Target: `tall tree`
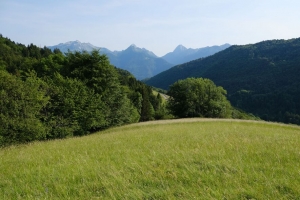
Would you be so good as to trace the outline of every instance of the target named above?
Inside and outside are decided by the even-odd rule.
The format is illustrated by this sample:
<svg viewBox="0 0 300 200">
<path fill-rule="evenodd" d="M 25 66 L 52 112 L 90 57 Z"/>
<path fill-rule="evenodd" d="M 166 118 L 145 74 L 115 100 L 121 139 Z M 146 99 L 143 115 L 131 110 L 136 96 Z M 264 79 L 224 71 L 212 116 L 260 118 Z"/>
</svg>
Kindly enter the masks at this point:
<svg viewBox="0 0 300 200">
<path fill-rule="evenodd" d="M 66 54 L 67 58 L 65 76 L 76 78 L 84 82 L 87 86 L 95 91 L 95 93 L 100 95 L 102 101 L 106 107 L 102 112 L 104 112 L 106 117 L 107 126 L 113 126 L 131 122 L 135 120 L 130 116 L 136 113 L 132 104 L 128 99 L 120 84 L 118 74 L 116 70 L 110 63 L 106 55 L 100 55 L 99 51 L 95 50 L 90 53 L 86 52 L 76 52 L 74 53 L 70 52 Z"/>
</svg>

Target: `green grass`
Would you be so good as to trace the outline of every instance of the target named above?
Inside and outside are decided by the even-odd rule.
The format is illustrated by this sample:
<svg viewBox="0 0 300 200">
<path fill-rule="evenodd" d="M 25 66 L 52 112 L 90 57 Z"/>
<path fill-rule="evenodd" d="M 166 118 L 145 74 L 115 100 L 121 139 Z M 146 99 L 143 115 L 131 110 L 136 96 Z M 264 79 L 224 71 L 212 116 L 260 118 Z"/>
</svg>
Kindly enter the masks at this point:
<svg viewBox="0 0 300 200">
<path fill-rule="evenodd" d="M 225 120 L 199 120 L 175 120 L 136 124 L 107 130 L 100 133 L 84 137 L 46 142 L 40 142 L 0 149 L 0 199 L 300 199 L 300 128 L 296 126 L 290 126 L 271 123 Z"/>
</svg>

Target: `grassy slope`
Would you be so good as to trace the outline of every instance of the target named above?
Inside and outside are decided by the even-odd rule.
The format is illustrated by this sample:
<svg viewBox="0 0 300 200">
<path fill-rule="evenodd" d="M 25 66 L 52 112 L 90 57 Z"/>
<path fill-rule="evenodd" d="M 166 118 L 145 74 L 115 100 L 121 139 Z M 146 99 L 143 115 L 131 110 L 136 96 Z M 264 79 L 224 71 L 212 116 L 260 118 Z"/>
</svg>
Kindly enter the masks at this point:
<svg viewBox="0 0 300 200">
<path fill-rule="evenodd" d="M 199 199 L 295 199 L 300 198 L 300 127 L 258 122 L 221 120 L 195 120 L 163 121 L 137 124 L 111 129 L 101 133 L 79 138 L 36 143 L 14 147 L 0 149 L 0 199 L 144 199 L 173 199 L 177 198 L 190 199 L 194 198 Z"/>
</svg>

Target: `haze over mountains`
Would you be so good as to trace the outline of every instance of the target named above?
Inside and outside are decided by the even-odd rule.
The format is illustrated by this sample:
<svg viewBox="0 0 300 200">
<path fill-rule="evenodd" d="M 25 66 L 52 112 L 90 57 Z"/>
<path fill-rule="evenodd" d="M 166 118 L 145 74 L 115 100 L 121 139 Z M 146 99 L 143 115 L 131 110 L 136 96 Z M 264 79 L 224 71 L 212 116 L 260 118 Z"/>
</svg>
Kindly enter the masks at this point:
<svg viewBox="0 0 300 200">
<path fill-rule="evenodd" d="M 61 50 L 62 52 L 73 51 L 91 51 L 95 49 L 100 51 L 100 53 L 107 55 L 112 65 L 130 72 L 139 80 L 150 78 L 164 71 L 169 69 L 173 66 L 196 59 L 208 56 L 225 49 L 231 45 L 226 44 L 219 46 L 206 47 L 202 48 L 196 49 L 187 48 L 181 45 L 175 48 L 175 50 L 161 57 L 156 56 L 154 53 L 144 48 L 140 48 L 133 44 L 126 49 L 121 51 L 112 51 L 106 48 L 102 47 L 98 47 L 93 45 L 89 43 L 81 43 L 80 41 L 76 40 L 52 46 L 48 46 L 52 51 L 56 48 Z"/>
</svg>

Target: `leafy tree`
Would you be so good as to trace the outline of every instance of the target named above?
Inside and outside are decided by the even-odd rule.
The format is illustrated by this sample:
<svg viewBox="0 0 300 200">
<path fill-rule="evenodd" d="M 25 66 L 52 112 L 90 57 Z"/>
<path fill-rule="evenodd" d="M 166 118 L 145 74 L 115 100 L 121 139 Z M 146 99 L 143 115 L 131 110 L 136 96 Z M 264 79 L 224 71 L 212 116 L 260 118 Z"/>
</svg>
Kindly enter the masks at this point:
<svg viewBox="0 0 300 200">
<path fill-rule="evenodd" d="M 96 94 L 99 94 L 103 103 L 104 103 L 105 107 L 102 112 L 106 113 L 105 114 L 105 118 L 107 123 L 107 127 L 119 125 L 135 121 L 137 117 L 131 117 L 136 115 L 137 113 L 132 104 L 128 99 L 119 81 L 118 73 L 114 67 L 110 63 L 106 55 L 100 55 L 99 51 L 95 50 L 90 53 L 86 52 L 74 52 L 76 53 L 69 52 L 66 54 L 67 58 L 65 76 L 67 76 L 81 80 L 88 87 L 94 90 Z"/>
<path fill-rule="evenodd" d="M 41 118 L 41 112 L 48 102 L 49 98 L 46 96 L 46 92 L 42 89 L 41 85 L 43 85 L 42 81 L 36 78 L 34 74 L 25 81 L 23 81 L 15 76 L 11 75 L 4 71 L 0 71 L 0 145 L 15 143 L 20 143 L 29 142 L 34 140 L 38 140 L 45 139 L 47 130 L 46 126 L 42 123 Z"/>
<path fill-rule="evenodd" d="M 208 79 L 198 78 L 189 78 L 184 80 L 180 80 L 171 85 L 168 94 L 170 97 L 168 106 L 171 111 L 175 116 L 180 117 L 208 117 L 219 118 L 230 117 L 231 113 L 231 107 L 229 102 L 226 98 L 226 91 L 221 87 L 217 87 L 212 81 Z"/>
<path fill-rule="evenodd" d="M 63 70 L 66 60 L 65 56 L 62 54 L 58 53 L 56 54 L 51 54 L 48 56 L 43 58 L 38 62 L 34 62 L 36 63 L 32 64 L 34 69 L 37 73 L 39 77 L 52 77 L 57 73 L 61 73 L 62 69 Z"/>
<path fill-rule="evenodd" d="M 46 138 L 62 138 L 75 135 L 85 135 L 93 131 L 98 130 L 102 128 L 107 126 L 107 122 L 105 120 L 105 112 L 103 112 L 106 108 L 103 102 L 102 102 L 99 94 L 95 94 L 93 90 L 89 88 L 82 82 L 77 79 L 67 78 L 62 77 L 58 72 L 53 78 L 47 80 L 49 86 L 48 93 L 51 98 L 50 102 L 47 106 L 44 111 L 45 121 L 50 130 Z"/>
</svg>

